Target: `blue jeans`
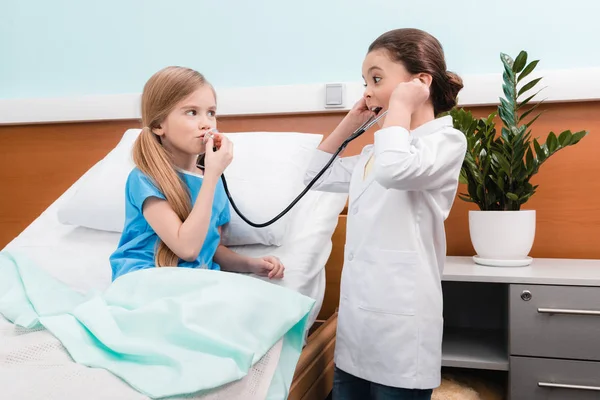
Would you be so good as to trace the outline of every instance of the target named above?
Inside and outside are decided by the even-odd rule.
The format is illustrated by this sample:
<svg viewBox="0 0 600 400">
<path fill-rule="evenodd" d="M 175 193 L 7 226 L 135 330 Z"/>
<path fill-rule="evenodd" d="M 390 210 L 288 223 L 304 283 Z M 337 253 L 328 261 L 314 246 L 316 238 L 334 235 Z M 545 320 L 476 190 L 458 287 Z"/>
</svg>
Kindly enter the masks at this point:
<svg viewBox="0 0 600 400">
<path fill-rule="evenodd" d="M 424 390 L 418 389 L 408 389 L 391 387 L 371 382 L 351 375 L 335 367 L 334 378 L 333 393 L 332 400 L 427 400 L 431 400 L 432 393 L 431 389 Z"/>
</svg>

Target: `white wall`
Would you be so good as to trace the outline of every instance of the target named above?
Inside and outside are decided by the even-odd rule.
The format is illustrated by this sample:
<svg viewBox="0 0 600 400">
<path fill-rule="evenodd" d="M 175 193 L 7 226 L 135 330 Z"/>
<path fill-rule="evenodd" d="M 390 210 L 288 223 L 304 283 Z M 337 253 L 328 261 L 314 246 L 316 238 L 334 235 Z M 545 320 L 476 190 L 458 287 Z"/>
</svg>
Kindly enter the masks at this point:
<svg viewBox="0 0 600 400">
<path fill-rule="evenodd" d="M 0 0 L 0 123 L 42 119 L 50 112 L 50 119 L 86 119 L 130 117 L 137 110 L 136 97 L 151 74 L 167 65 L 185 65 L 201 71 L 227 99 L 227 88 L 233 88 L 232 101 L 220 102 L 233 113 L 252 113 L 245 98 L 243 110 L 231 104 L 239 96 L 237 90 L 244 87 L 259 88 L 255 104 L 268 103 L 265 87 L 294 85 L 283 90 L 287 99 L 293 92 L 300 103 L 285 110 L 312 111 L 315 104 L 322 108 L 322 84 L 329 82 L 350 82 L 349 95 L 360 93 L 362 59 L 370 42 L 386 30 L 401 27 L 417 27 L 433 33 L 444 45 L 449 69 L 458 72 L 473 86 L 467 86 L 462 98 L 466 103 L 495 101 L 502 91 L 484 92 L 497 87 L 499 74 L 502 70 L 499 53 L 506 52 L 514 56 L 523 48 L 540 61 L 539 71 L 561 71 L 556 82 L 567 98 L 599 98 L 600 36 L 600 2 L 595 0 L 550 1 L 536 0 L 475 1 L 471 0 L 409 2 L 398 0 L 210 0 L 124 0 L 84 1 L 78 0 L 30 1 Z M 93 113 L 57 116 L 55 111 L 41 109 L 61 103 L 61 108 L 86 108 L 86 102 Z M 564 80 L 574 79 L 581 88 L 575 88 Z M 588 86 L 580 84 L 584 78 L 591 80 Z M 550 97 L 561 98 L 550 90 Z M 283 102 L 277 98 L 274 107 Z"/>
</svg>

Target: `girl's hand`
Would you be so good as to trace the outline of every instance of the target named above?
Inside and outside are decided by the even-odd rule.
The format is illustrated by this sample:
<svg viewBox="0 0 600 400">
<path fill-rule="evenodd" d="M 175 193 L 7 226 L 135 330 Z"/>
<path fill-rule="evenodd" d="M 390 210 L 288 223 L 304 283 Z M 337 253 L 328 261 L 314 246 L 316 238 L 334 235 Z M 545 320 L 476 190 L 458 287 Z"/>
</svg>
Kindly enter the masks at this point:
<svg viewBox="0 0 600 400">
<path fill-rule="evenodd" d="M 233 156 L 233 145 L 230 140 L 220 133 L 214 133 L 214 138 L 208 137 L 206 144 L 205 169 L 205 174 L 207 173 L 220 176 L 226 168 L 231 163 Z M 217 146 L 217 152 L 212 148 Z"/>
<path fill-rule="evenodd" d="M 270 279 L 279 279 L 283 278 L 285 268 L 281 262 L 277 257 L 271 256 L 264 256 L 266 257 L 254 258 L 250 259 L 250 264 L 249 266 L 250 272 L 255 274 L 259 276 L 267 277 Z"/>
<path fill-rule="evenodd" d="M 219 149 L 221 146 L 223 135 L 215 129 L 210 129 L 204 136 L 204 143 L 206 147 L 208 141 L 212 136 L 213 140 L 213 146 Z"/>
<path fill-rule="evenodd" d="M 336 130 L 341 129 L 344 131 L 345 138 L 349 136 L 361 126 L 370 118 L 376 114 L 367 108 L 366 102 L 364 97 L 361 97 L 354 105 L 341 122 Z"/>
<path fill-rule="evenodd" d="M 397 107 L 403 109 L 411 115 L 424 103 L 426 102 L 429 97 L 430 93 L 429 87 L 420 80 L 415 78 L 412 81 L 400 83 L 391 94 L 390 101 L 390 109 Z"/>
</svg>

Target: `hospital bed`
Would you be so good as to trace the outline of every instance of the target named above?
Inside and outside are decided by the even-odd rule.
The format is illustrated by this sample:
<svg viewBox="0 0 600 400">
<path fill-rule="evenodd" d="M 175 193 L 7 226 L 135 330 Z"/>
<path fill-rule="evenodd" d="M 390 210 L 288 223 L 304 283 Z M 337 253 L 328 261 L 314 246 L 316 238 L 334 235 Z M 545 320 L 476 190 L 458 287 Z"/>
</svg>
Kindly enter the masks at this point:
<svg viewBox="0 0 600 400">
<path fill-rule="evenodd" d="M 280 284 L 303 293 L 317 301 L 311 314 L 306 343 L 298 361 L 288 398 L 292 400 L 325 399 L 331 390 L 333 378 L 333 355 L 337 313 L 321 313 L 323 307 L 331 311 L 337 304 L 323 304 L 326 286 L 337 288 L 339 280 L 339 262 L 332 259 L 332 236 L 343 234 L 336 230 L 338 219 L 346 203 L 346 195 L 309 192 L 285 220 L 286 227 L 260 231 L 247 231 L 257 241 L 278 242 L 274 244 L 260 244 L 246 243 L 237 233 L 248 228 L 235 221 L 234 213 L 228 240 L 234 243 L 231 247 L 242 254 L 255 255 L 271 254 L 280 257 L 286 267 L 286 278 Z M 115 218 L 109 214 L 120 206 L 117 196 L 120 181 L 114 174 L 123 174 L 123 157 L 129 150 L 138 131 L 134 129 L 126 131 L 120 142 L 106 157 L 91 168 L 2 250 L 10 252 L 22 253 L 55 278 L 78 291 L 102 290 L 109 286 L 111 273 L 108 257 L 116 247 L 120 234 L 114 227 L 122 216 Z M 262 222 L 280 211 L 279 206 L 297 195 L 297 179 L 288 179 L 283 177 L 302 171 L 312 148 L 321 140 L 321 136 L 289 132 L 251 132 L 231 135 L 236 151 L 235 165 L 226 172 L 230 189 L 238 205 L 249 218 Z M 259 182 L 283 193 L 260 211 L 250 212 L 256 204 L 249 188 L 257 183 L 248 184 L 243 178 L 249 174 L 255 176 Z M 286 159 L 294 171 L 283 168 L 278 171 L 260 163 L 265 162 L 282 162 Z M 330 283 L 326 279 L 326 266 L 328 262 L 337 266 Z M 268 160 L 264 154 L 278 154 L 274 159 Z M 301 149 L 300 153 L 291 154 L 295 149 Z"/>
</svg>

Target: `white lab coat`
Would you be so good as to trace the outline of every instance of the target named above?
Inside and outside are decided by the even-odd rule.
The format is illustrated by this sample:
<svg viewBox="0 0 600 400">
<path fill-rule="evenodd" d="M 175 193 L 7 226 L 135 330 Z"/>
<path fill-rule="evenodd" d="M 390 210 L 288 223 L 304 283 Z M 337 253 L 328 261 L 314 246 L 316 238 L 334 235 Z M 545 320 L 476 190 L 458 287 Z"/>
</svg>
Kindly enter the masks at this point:
<svg viewBox="0 0 600 400">
<path fill-rule="evenodd" d="M 349 193 L 349 201 L 344 265 L 342 275 L 335 357 L 337 367 L 352 375 L 374 382 L 393 387 L 428 389 L 439 386 L 441 378 L 441 350 L 443 325 L 441 279 L 446 253 L 444 222 L 455 199 L 460 169 L 466 150 L 466 140 L 463 133 L 453 128 L 451 116 L 429 122 L 410 132 L 400 127 L 388 127 L 375 133 L 374 145 L 366 146 L 360 155 L 337 159 L 315 185 L 315 190 Z M 331 154 L 316 149 L 305 178 L 307 184 L 330 159 Z M 363 180 L 365 166 L 372 153 L 374 161 L 370 174 Z"/>
</svg>

